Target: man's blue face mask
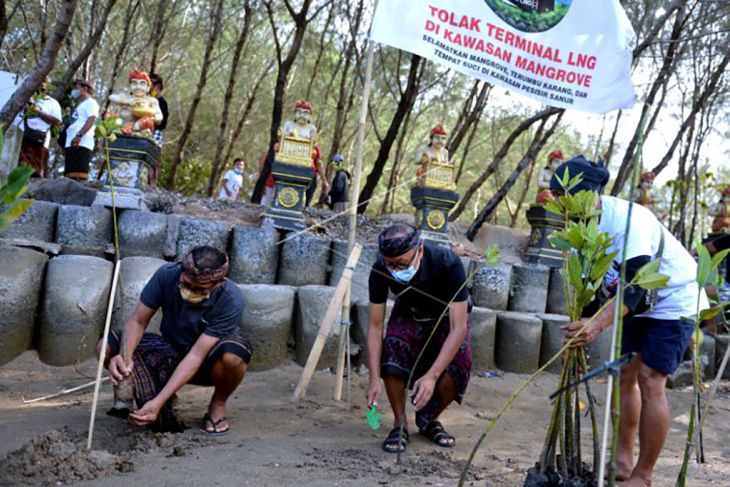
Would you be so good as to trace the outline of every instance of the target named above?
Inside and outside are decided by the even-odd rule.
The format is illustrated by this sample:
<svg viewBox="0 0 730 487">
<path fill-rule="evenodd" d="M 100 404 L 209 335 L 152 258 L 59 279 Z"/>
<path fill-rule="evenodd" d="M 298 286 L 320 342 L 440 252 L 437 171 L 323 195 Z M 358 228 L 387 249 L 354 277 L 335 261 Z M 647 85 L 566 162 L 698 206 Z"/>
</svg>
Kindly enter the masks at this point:
<svg viewBox="0 0 730 487">
<path fill-rule="evenodd" d="M 398 281 L 402 283 L 406 283 L 410 282 L 415 275 L 418 270 L 412 265 L 406 269 L 397 271 L 390 269 L 389 270 L 392 276 Z"/>
</svg>

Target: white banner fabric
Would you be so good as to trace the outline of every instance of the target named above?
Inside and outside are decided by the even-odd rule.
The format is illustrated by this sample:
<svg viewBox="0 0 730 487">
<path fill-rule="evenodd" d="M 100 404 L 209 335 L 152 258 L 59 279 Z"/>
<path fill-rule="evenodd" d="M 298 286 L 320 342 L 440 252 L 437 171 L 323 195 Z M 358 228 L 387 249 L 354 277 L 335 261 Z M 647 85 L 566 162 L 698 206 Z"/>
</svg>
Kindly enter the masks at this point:
<svg viewBox="0 0 730 487">
<path fill-rule="evenodd" d="M 632 48 L 635 42 L 635 35 L 627 16 L 617 0 L 380 0 L 373 21 L 371 37 L 374 41 L 408 51 L 461 72 L 553 106 L 597 113 L 632 107 L 636 100 L 631 77 Z"/>
</svg>

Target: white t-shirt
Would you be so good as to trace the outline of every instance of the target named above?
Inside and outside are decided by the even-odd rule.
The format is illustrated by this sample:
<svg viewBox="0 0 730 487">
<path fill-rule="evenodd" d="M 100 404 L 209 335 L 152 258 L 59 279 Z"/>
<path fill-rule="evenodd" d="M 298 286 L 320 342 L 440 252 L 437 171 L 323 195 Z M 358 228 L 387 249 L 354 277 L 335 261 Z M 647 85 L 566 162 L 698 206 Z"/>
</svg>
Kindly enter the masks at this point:
<svg viewBox="0 0 730 487">
<path fill-rule="evenodd" d="M 232 193 L 230 197 L 226 194 L 225 188 L 221 187 L 219 194 L 219 199 L 222 199 L 231 201 L 235 201 L 238 193 L 243 184 L 243 178 L 242 174 L 238 174 L 232 169 L 226 172 L 224 176 L 222 185 L 226 185 L 230 192 Z"/>
<path fill-rule="evenodd" d="M 637 316 L 659 319 L 674 320 L 695 315 L 697 311 L 698 292 L 700 300 L 700 310 L 708 308 L 709 304 L 704 290 L 700 291 L 696 282 L 697 264 L 690 254 L 682 245 L 656 218 L 650 210 L 639 204 L 633 204 L 631 222 L 625 260 L 640 256 L 650 256 L 653 261 L 657 257 L 662 233 L 664 237 L 664 247 L 659 272 L 670 277 L 667 287 L 658 291 L 658 301 L 651 310 Z M 625 237 L 626 223 L 628 217 L 629 201 L 605 195 L 601 197 L 601 215 L 598 230 L 609 233 L 615 239 L 609 251 L 618 253 L 613 266 L 604 277 L 604 285 L 610 286 L 618 281 Z"/>
<path fill-rule="evenodd" d="M 68 126 L 65 147 L 68 148 L 72 146 L 72 141 L 80 130 L 85 124 L 89 117 L 98 117 L 99 111 L 99 105 L 93 98 L 89 97 L 77 105 L 71 116 L 71 124 Z M 90 150 L 94 150 L 94 137 L 95 129 L 93 126 L 81 137 L 80 146 L 84 147 Z"/>
<path fill-rule="evenodd" d="M 37 101 L 36 104 L 41 112 L 53 117 L 61 121 L 62 119 L 62 110 L 58 101 L 47 95 L 45 97 Z M 49 147 L 50 137 L 50 131 L 51 125 L 46 122 L 40 117 L 34 116 L 27 119 L 28 128 L 35 130 L 46 132 L 46 137 L 44 145 L 47 149 Z M 23 130 L 25 129 L 25 123 L 23 120 L 24 111 L 21 111 L 16 118 L 14 123 Z"/>
</svg>

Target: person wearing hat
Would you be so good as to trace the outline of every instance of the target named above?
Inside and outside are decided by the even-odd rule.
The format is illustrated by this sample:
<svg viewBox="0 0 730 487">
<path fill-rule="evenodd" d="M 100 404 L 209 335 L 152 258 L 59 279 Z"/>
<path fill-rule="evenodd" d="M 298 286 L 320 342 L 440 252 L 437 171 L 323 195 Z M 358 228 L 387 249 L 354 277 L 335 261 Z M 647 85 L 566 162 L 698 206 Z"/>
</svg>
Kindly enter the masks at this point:
<svg viewBox="0 0 730 487">
<path fill-rule="evenodd" d="M 426 177 L 432 163 L 443 164 L 450 164 L 449 152 L 446 146 L 448 138 L 448 132 L 440 123 L 431 129 L 429 136 L 428 143 L 420 147 L 417 151 L 416 161 L 419 166 L 417 172 L 417 181 L 420 186 L 424 185 L 426 181 Z"/>
<path fill-rule="evenodd" d="M 126 323 L 123 334 L 116 330 L 111 330 L 108 341 L 107 368 L 115 385 L 130 375 L 134 378 L 134 397 L 139 409 L 128 416 L 131 423 L 138 425 L 147 425 L 159 431 L 179 431 L 183 427 L 177 420 L 172 406 L 177 393 L 186 383 L 214 387 L 208 410 L 203 419 L 202 430 L 211 435 L 223 435 L 229 432 L 229 425 L 226 419 L 226 401 L 242 381 L 251 357 L 251 347 L 248 341 L 239 335 L 239 325 L 244 309 L 243 297 L 236 284 L 226 278 L 229 268 L 229 260 L 224 252 L 210 246 L 199 246 L 187 253 L 182 262 L 165 264 L 157 270 L 143 289 L 137 307 Z M 159 335 L 145 330 L 158 309 L 163 309 Z M 124 353 L 120 354 L 121 340 L 125 340 Z M 101 349 L 101 341 L 97 346 L 97 355 Z"/>
<path fill-rule="evenodd" d="M 409 437 L 405 406 L 407 385 L 413 386 L 410 401 L 416 409 L 415 423 L 420 433 L 440 447 L 453 447 L 456 439 L 446 431 L 438 419 L 443 411 L 454 401 L 461 403 L 469 381 L 472 362 L 469 313 L 469 294 L 466 288 L 466 274 L 460 258 L 450 249 L 422 242 L 420 232 L 410 225 L 396 224 L 385 229 L 379 236 L 380 257 L 372 267 L 369 279 L 369 319 L 367 335 L 367 348 L 370 379 L 366 395 L 367 407 L 377 406 L 382 389 L 381 378 L 394 416 L 394 426 L 381 446 L 384 451 L 392 453 L 405 450 Z M 390 291 L 397 297 L 384 333 L 386 303 Z M 412 383 L 406 383 L 412 372 Z"/>
<path fill-rule="evenodd" d="M 93 97 L 94 87 L 88 80 L 76 80 L 70 96 L 78 102 L 72 113 L 70 125 L 66 128 L 65 151 L 65 162 L 64 177 L 86 182 L 88 176 L 90 163 L 95 144 L 95 129 L 94 124 L 99 114 L 99 105 Z"/>
<path fill-rule="evenodd" d="M 45 168 L 48 157 L 51 134 L 51 127 L 60 125 L 62 117 L 62 110 L 58 101 L 47 93 L 48 80 L 44 80 L 25 108 L 18 116 L 16 123 L 23 131 L 23 137 L 19 157 L 19 163 L 33 168 L 35 177 L 45 177 Z"/>
<path fill-rule="evenodd" d="M 345 206 L 348 200 L 349 187 L 351 178 L 350 174 L 345 168 L 345 164 L 344 157 L 340 154 L 334 154 L 331 164 L 335 170 L 335 174 L 330 187 L 329 197 L 331 208 L 337 213 L 345 212 Z"/>
<path fill-rule="evenodd" d="M 677 369 L 693 333 L 693 323 L 684 317 L 695 315 L 698 299 L 702 309 L 708 307 L 706 296 L 696 283 L 697 265 L 688 251 L 657 219 L 648 208 L 602 193 L 610 178 L 607 168 L 578 156 L 560 165 L 551 182 L 551 190 L 558 194 L 565 193 L 559 181 L 567 171 L 571 178 L 580 174 L 583 180 L 569 192 L 592 191 L 600 194 L 597 205 L 600 210 L 599 231 L 609 234 L 614 240 L 608 252 L 617 252 L 612 266 L 606 274 L 597 301 L 605 301 L 616 294 L 622 263 L 626 268 L 626 282 L 630 282 L 642 266 L 656 259 L 660 260 L 659 272 L 670 277 L 668 284 L 655 295 L 633 285 L 624 289 L 623 308 L 624 321 L 621 353 L 637 353 L 632 362 L 621 369 L 620 378 L 621 411 L 617 458 L 617 478 L 624 482 L 622 486 L 648 486 L 652 484 L 653 471 L 660 454 L 669 429 L 670 413 L 665 391 L 666 377 Z M 590 318 L 564 325 L 566 340 L 578 336 L 571 346 L 579 347 L 588 345 L 613 324 L 615 307 L 610 305 L 593 318 L 582 333 L 578 334 Z M 638 432 L 640 446 L 638 461 L 634 463 L 633 449 Z M 626 226 L 632 204 L 628 233 Z"/>
</svg>

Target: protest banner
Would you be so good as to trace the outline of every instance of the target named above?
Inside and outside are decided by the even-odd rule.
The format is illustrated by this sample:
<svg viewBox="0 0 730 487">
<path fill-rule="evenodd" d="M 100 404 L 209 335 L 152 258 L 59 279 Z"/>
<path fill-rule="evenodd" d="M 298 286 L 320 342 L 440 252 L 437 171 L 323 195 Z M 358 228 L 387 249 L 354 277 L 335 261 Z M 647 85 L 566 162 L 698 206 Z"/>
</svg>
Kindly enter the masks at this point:
<svg viewBox="0 0 730 487">
<path fill-rule="evenodd" d="M 618 0 L 413 0 L 389 0 L 380 2 L 375 13 L 371 33 L 372 40 L 414 53 L 463 73 L 553 106 L 600 113 L 633 106 L 635 99 L 634 88 L 630 78 L 634 32 Z"/>
</svg>

